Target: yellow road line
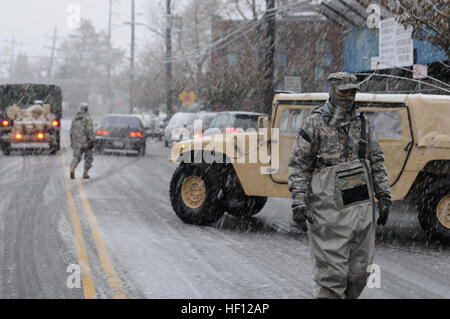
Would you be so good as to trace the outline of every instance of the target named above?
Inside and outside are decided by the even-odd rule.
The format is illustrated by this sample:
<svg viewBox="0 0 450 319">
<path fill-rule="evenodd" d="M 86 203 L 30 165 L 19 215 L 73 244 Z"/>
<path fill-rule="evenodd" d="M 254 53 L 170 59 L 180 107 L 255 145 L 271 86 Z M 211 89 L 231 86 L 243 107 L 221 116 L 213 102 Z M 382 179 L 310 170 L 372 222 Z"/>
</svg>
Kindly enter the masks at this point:
<svg viewBox="0 0 450 319">
<path fill-rule="evenodd" d="M 77 180 L 80 193 L 80 197 L 83 205 L 85 209 L 92 232 L 97 245 L 100 260 L 103 267 L 108 277 L 108 281 L 110 285 L 114 292 L 114 299 L 126 299 L 126 296 L 122 288 L 121 284 L 120 279 L 117 273 L 114 269 L 112 261 L 105 242 L 103 239 L 94 214 L 92 210 L 91 206 L 85 194 L 82 182 L 78 177 Z"/>
<path fill-rule="evenodd" d="M 69 181 L 67 176 L 64 172 L 65 178 L 66 195 L 67 197 L 72 220 L 74 235 L 77 248 L 78 261 L 80 266 L 84 295 L 86 299 L 95 299 L 97 298 L 95 286 L 93 280 L 90 266 L 87 255 L 83 234 L 74 199 L 70 187 Z M 65 169 L 64 156 L 61 156 L 62 162 L 63 172 Z"/>
<path fill-rule="evenodd" d="M 105 242 L 103 239 L 94 214 L 90 204 L 85 194 L 83 185 L 80 179 L 78 177 L 77 180 L 79 188 L 80 198 L 85 210 L 92 233 L 95 240 L 101 264 L 106 273 L 108 277 L 108 282 L 110 286 L 113 290 L 113 294 L 115 299 L 126 299 L 126 296 L 121 285 L 120 278 L 115 270 L 114 271 L 113 263 L 108 250 Z M 64 149 L 66 145 L 63 140 Z"/>
</svg>

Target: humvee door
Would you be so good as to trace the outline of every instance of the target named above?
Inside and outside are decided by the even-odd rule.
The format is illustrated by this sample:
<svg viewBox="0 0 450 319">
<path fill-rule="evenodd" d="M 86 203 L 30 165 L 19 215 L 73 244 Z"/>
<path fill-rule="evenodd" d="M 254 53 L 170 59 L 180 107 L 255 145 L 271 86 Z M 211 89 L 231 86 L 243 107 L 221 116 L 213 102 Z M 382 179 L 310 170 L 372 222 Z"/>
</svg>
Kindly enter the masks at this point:
<svg viewBox="0 0 450 319">
<path fill-rule="evenodd" d="M 323 103 L 324 102 L 318 104 L 300 105 L 290 105 L 278 104 L 276 112 L 276 116 L 273 122 L 272 128 L 279 128 L 279 139 L 278 143 L 279 147 L 279 168 L 277 172 L 271 175 L 273 181 L 280 183 L 287 183 L 288 179 L 288 165 L 291 153 L 291 151 L 297 135 L 305 120 L 313 108 Z M 273 148 L 276 141 L 271 141 Z"/>
<path fill-rule="evenodd" d="M 411 130 L 407 107 L 402 104 L 390 103 L 380 103 L 372 104 L 361 102 L 356 102 L 369 120 L 371 129 L 374 130 L 385 155 L 385 165 L 390 177 L 391 185 L 395 184 L 399 178 L 408 158 L 412 144 Z M 288 105 L 280 104 L 277 106 L 276 117 L 273 123 L 273 128 L 279 128 L 279 141 L 273 141 L 272 145 L 278 142 L 279 146 L 279 170 L 271 175 L 273 181 L 279 183 L 285 184 L 288 180 L 288 165 L 292 148 L 297 135 L 305 120 L 313 108 L 323 103 L 301 101 L 302 105 Z"/>
<path fill-rule="evenodd" d="M 361 109 L 370 123 L 370 128 L 375 131 L 375 134 L 378 139 L 385 156 L 385 165 L 389 174 L 391 187 L 399 180 L 407 161 L 413 145 L 411 124 L 409 118 L 408 108 L 404 104 L 398 103 L 386 103 L 373 104 L 363 103 L 358 103 Z"/>
</svg>

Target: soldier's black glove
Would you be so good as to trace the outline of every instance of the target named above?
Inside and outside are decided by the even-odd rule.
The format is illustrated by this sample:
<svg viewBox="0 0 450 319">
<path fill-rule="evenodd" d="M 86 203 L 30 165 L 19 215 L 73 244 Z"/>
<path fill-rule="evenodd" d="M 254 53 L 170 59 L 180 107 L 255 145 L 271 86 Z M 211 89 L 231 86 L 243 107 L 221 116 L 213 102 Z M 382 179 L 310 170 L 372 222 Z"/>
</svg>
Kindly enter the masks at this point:
<svg viewBox="0 0 450 319">
<path fill-rule="evenodd" d="M 292 206 L 293 216 L 293 220 L 300 226 L 303 231 L 307 231 L 307 227 L 306 222 L 307 221 L 313 225 L 316 221 L 313 214 L 312 213 L 308 207 L 309 206 L 300 206 L 294 205 Z"/>
<path fill-rule="evenodd" d="M 93 141 L 89 141 L 87 145 L 88 150 L 89 149 L 93 149 L 95 145 L 95 142 Z"/>
<path fill-rule="evenodd" d="M 391 209 L 392 202 L 390 198 L 388 197 L 381 197 L 378 201 L 379 219 L 378 217 L 377 223 L 378 225 L 385 226 L 387 222 Z"/>
</svg>

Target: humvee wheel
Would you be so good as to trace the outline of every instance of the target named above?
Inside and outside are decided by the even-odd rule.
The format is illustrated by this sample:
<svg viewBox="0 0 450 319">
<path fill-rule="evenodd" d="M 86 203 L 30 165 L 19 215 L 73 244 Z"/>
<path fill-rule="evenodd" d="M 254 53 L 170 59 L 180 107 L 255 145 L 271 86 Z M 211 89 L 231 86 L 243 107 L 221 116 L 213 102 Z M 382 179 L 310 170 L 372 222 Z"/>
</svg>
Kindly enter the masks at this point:
<svg viewBox="0 0 450 319">
<path fill-rule="evenodd" d="M 435 180 L 435 181 L 430 184 L 425 194 L 419 199 L 418 207 L 419 213 L 418 218 L 422 227 L 429 236 L 435 239 L 447 241 L 450 240 L 450 181 L 448 177 Z"/>
<path fill-rule="evenodd" d="M 204 183 L 201 177 L 197 176 L 190 176 L 185 178 L 182 184 L 181 190 L 181 194 L 182 198 L 184 204 L 190 208 L 193 209 L 200 207 L 204 202 L 206 197 L 206 188 Z"/>
<path fill-rule="evenodd" d="M 3 144 L 2 147 L 3 154 L 7 156 L 10 155 L 11 149 L 10 145 L 8 144 Z"/>
<path fill-rule="evenodd" d="M 252 216 L 260 212 L 265 205 L 266 201 L 267 201 L 267 197 L 253 196 L 248 196 L 244 195 L 246 198 L 242 201 L 238 202 L 228 199 L 227 204 L 227 212 L 231 215 L 236 217 L 245 218 Z"/>
<path fill-rule="evenodd" d="M 215 165 L 201 164 L 182 164 L 174 172 L 170 185 L 170 198 L 172 206 L 177 216 L 186 223 L 192 224 L 205 225 L 217 221 L 224 213 L 224 209 L 219 198 L 222 189 L 221 176 L 220 172 Z"/>
</svg>

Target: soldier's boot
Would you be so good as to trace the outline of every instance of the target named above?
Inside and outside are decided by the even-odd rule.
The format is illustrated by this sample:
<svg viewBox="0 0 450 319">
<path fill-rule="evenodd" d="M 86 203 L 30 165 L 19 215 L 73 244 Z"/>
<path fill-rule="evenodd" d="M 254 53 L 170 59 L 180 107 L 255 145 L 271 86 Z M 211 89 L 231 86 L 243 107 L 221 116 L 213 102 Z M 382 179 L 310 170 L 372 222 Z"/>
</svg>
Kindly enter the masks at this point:
<svg viewBox="0 0 450 319">
<path fill-rule="evenodd" d="M 85 169 L 84 171 L 83 178 L 85 179 L 89 179 L 90 178 L 88 174 L 88 170 Z"/>
<path fill-rule="evenodd" d="M 70 172 L 70 177 L 71 179 L 75 179 L 75 167 L 71 167 Z"/>
</svg>

